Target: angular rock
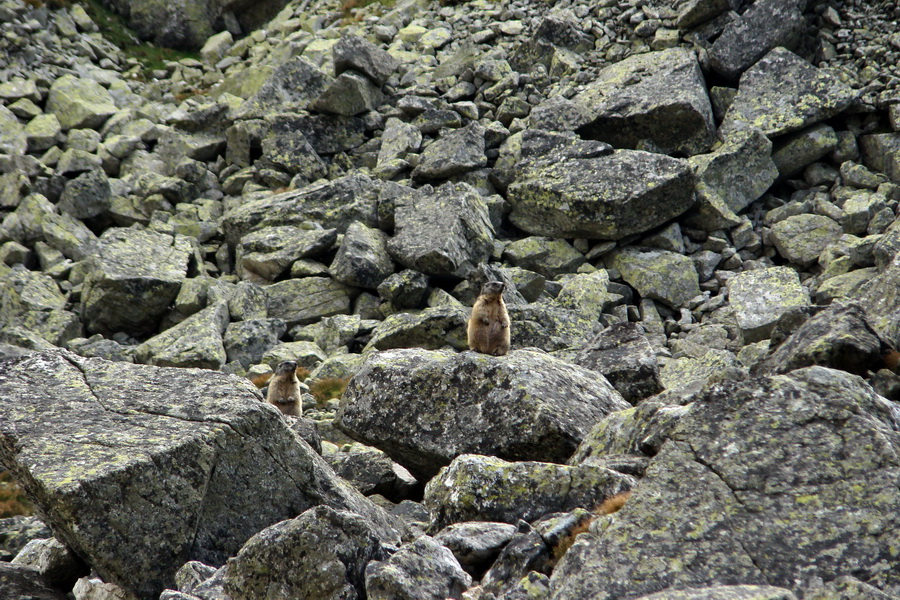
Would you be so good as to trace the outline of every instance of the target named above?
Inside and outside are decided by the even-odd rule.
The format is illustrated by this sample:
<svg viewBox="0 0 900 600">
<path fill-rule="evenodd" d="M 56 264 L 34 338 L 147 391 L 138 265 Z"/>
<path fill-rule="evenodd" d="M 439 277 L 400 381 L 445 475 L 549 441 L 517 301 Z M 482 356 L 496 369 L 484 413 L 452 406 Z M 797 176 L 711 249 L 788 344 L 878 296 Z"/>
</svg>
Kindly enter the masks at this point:
<svg viewBox="0 0 900 600">
<path fill-rule="evenodd" d="M 381 168 L 398 159 L 405 159 L 409 153 L 417 151 L 422 143 L 422 134 L 415 126 L 406 123 L 395 117 L 390 117 L 386 123 L 381 139 L 381 143 L 376 164 L 377 168 Z"/>
<path fill-rule="evenodd" d="M 327 166 L 304 134 L 298 125 L 304 122 L 289 115 L 278 115 L 267 119 L 268 127 L 266 134 L 262 137 L 259 143 L 262 150 L 262 156 L 257 165 L 265 167 L 270 164 L 292 175 L 299 175 L 309 181 L 313 181 L 323 177 L 327 174 Z M 249 155 L 246 162 L 250 162 Z"/>
<path fill-rule="evenodd" d="M 351 297 L 347 287 L 328 277 L 304 277 L 306 278 L 284 280 L 266 287 L 268 315 L 272 318 L 280 318 L 290 327 L 299 324 L 306 324 L 318 321 L 321 317 L 350 313 Z"/>
<path fill-rule="evenodd" d="M 12 269 L 0 277 L 0 322 L 5 328 L 22 327 L 49 343 L 58 346 L 63 345 L 70 340 L 81 336 L 82 328 L 77 315 L 66 309 L 67 303 L 66 296 L 61 293 L 55 281 L 50 277 L 39 272 L 33 272 L 20 265 L 15 265 Z"/>
<path fill-rule="evenodd" d="M 563 239 L 554 239 L 546 237 L 530 236 L 511 242 L 504 247 L 503 259 L 518 267 L 536 272 L 548 279 L 553 279 L 564 273 L 574 273 L 580 266 L 586 262 L 584 255 Z"/>
<path fill-rule="evenodd" d="M 382 451 L 362 444 L 355 443 L 342 446 L 339 451 L 324 455 L 325 459 L 338 475 L 348 481 L 358 490 L 365 495 L 379 494 L 392 501 L 400 502 L 410 495 L 417 482 L 409 472 L 399 464 L 395 463 Z"/>
<path fill-rule="evenodd" d="M 688 0 L 679 6 L 679 9 L 676 22 L 677 26 L 684 29 L 693 27 L 716 17 L 724 12 L 735 8 L 735 4 L 734 0 Z"/>
<path fill-rule="evenodd" d="M 124 331 L 132 335 L 141 335 L 154 331 L 159 318 L 174 300 L 187 273 L 188 262 L 193 253 L 186 237 L 168 235 L 147 230 L 112 228 L 101 234 L 99 251 L 88 259 L 89 268 L 82 295 L 82 309 L 86 327 L 90 332 L 109 333 Z"/>
<path fill-rule="evenodd" d="M 68 182 L 60 197 L 59 208 L 76 219 L 86 219 L 98 216 L 108 210 L 110 205 L 111 191 L 109 180 L 105 173 L 101 170 L 93 170 L 85 173 Z"/>
<path fill-rule="evenodd" d="M 427 275 L 412 269 L 406 269 L 400 272 L 390 275 L 378 286 L 377 290 L 380 297 L 390 302 L 397 308 L 422 308 L 431 291 Z"/>
<path fill-rule="evenodd" d="M 67 131 L 71 129 L 99 129 L 107 119 L 118 111 L 113 99 L 108 90 L 92 79 L 82 78 L 67 74 L 55 79 L 49 90 L 45 109 L 46 113 L 55 114 L 63 131 Z"/>
<path fill-rule="evenodd" d="M 591 273 L 580 273 L 568 276 L 563 281 L 562 287 L 554 300 L 553 304 L 569 310 L 582 313 L 587 320 L 599 320 L 602 313 L 619 300 L 621 296 L 608 292 L 609 280 L 608 272 L 601 269 Z"/>
<path fill-rule="evenodd" d="M 508 200 L 512 206 L 510 220 L 518 227 L 532 234 L 555 237 L 617 240 L 632 234 L 648 231 L 680 215 L 694 204 L 694 177 L 686 161 L 641 151 L 621 150 L 611 155 L 598 158 L 569 158 L 546 164 L 525 165 L 517 174 L 508 191 Z"/>
<path fill-rule="evenodd" d="M 802 267 L 807 267 L 816 262 L 824 249 L 842 234 L 842 226 L 827 216 L 811 214 L 802 214 L 789 217 L 775 224 L 771 230 L 771 241 L 781 255 L 789 261 Z"/>
<path fill-rule="evenodd" d="M 271 73 L 254 94 L 246 100 L 236 112 L 236 118 L 243 119 L 263 118 L 272 112 L 294 113 L 307 108 L 308 104 L 324 92 L 333 79 L 304 57 L 295 56 L 278 65 Z"/>
<path fill-rule="evenodd" d="M 141 597 L 155 597 L 166 586 L 171 587 L 176 569 L 190 559 L 219 566 L 253 534 L 271 524 L 291 517 L 321 503 L 339 510 L 350 510 L 367 518 L 381 540 L 396 541 L 391 518 L 334 477 L 327 465 L 305 444 L 299 443 L 277 410 L 265 404 L 251 382 L 215 372 L 134 365 L 82 358 L 64 351 L 51 351 L 14 362 L 0 373 L 0 394 L 5 418 L 0 424 L 2 459 L 47 518 L 55 533 L 104 579 L 119 584 Z"/>
<path fill-rule="evenodd" d="M 857 296 L 865 311 L 868 322 L 886 344 L 892 348 L 900 348 L 900 291 L 900 254 L 897 254 L 881 273 L 872 279 L 859 290 Z"/>
<path fill-rule="evenodd" d="M 268 281 L 276 279 L 296 261 L 301 259 L 320 256 L 332 250 L 335 245 L 338 233 L 336 229 L 323 229 L 318 227 L 306 228 L 294 226 L 281 226 L 275 225 L 256 230 L 243 236 L 236 250 L 235 260 L 239 274 L 245 275 L 249 273 Z"/>
<path fill-rule="evenodd" d="M 749 124 L 763 131 L 767 136 L 772 137 L 799 130 L 839 114 L 855 99 L 857 93 L 834 76 L 813 66 L 795 54 L 783 48 L 775 48 L 741 75 L 738 93 L 727 112 L 721 129 L 727 130 Z"/>
<path fill-rule="evenodd" d="M 416 313 L 400 312 L 387 316 L 373 331 L 370 339 L 364 350 L 387 350 L 397 348 L 415 348 L 440 349 L 448 346 L 460 351 L 468 349 L 466 331 L 468 316 L 466 311 L 458 307 L 446 306 L 444 307 L 430 307 Z"/>
<path fill-rule="evenodd" d="M 793 134 L 780 143 L 772 155 L 772 160 L 775 164 L 781 177 L 793 176 L 809 165 L 830 153 L 837 146 L 838 138 L 834 129 L 825 124 L 819 123 L 809 128 Z"/>
<path fill-rule="evenodd" d="M 888 176 L 895 183 L 900 182 L 900 133 L 883 133 L 860 136 L 859 141 L 860 147 L 865 165 Z"/>
<path fill-rule="evenodd" d="M 62 591 L 50 587 L 46 584 L 38 571 L 30 567 L 10 564 L 6 562 L 0 562 L 0 595 L 5 598 L 15 599 L 44 600 L 66 600 L 70 597 Z"/>
<path fill-rule="evenodd" d="M 451 550 L 463 568 L 475 578 L 487 569 L 516 532 L 516 528 L 513 524 L 493 522 L 462 522 L 453 524 L 443 529 L 434 536 L 435 540 Z"/>
<path fill-rule="evenodd" d="M 346 116 L 354 116 L 374 109 L 382 103 L 384 97 L 379 88 L 363 75 L 354 71 L 344 71 L 310 104 L 310 109 L 315 111 Z"/>
<path fill-rule="evenodd" d="M 750 128 L 733 133 L 710 153 L 692 156 L 689 161 L 697 177 L 697 206 L 688 213 L 686 222 L 692 226 L 711 231 L 731 226 L 738 213 L 762 196 L 777 179 L 778 171 L 771 157 L 772 144 L 760 130 Z"/>
<path fill-rule="evenodd" d="M 25 129 L 21 124 L 15 114 L 4 106 L 0 105 L 0 153 L 7 154 L 15 156 L 20 155 L 24 155 L 28 147 L 29 139 Z"/>
<path fill-rule="evenodd" d="M 602 531 L 580 535 L 550 577 L 555 600 L 631 598 L 669 588 L 702 587 L 728 582 L 785 587 L 794 592 L 808 580 L 834 580 L 852 562 L 865 574 L 865 582 L 885 591 L 898 589 L 897 560 L 888 549 L 891 543 L 882 533 L 896 527 L 900 498 L 894 493 L 898 469 L 893 458 L 899 445 L 897 411 L 858 377 L 822 367 L 809 367 L 786 375 L 750 380 L 710 389 L 681 421 L 671 440 L 663 446 L 617 518 Z"/>
<path fill-rule="evenodd" d="M 67 214 L 53 214 L 46 215 L 41 225 L 45 241 L 52 247 L 58 250 L 68 258 L 77 261 L 87 259 L 95 254 L 99 245 L 98 238 L 82 221 L 78 220 Z"/>
<path fill-rule="evenodd" d="M 222 338 L 229 321 L 227 303 L 219 302 L 191 316 L 180 323 L 153 337 L 136 347 L 134 351 L 134 362 L 158 366 L 207 369 L 218 370 L 225 364 L 227 357 Z"/>
<path fill-rule="evenodd" d="M 882 351 L 882 342 L 866 321 L 865 313 L 859 304 L 836 304 L 817 314 L 804 323 L 765 358 L 753 367 L 752 373 L 766 375 L 782 374 L 796 369 L 816 365 L 838 369 L 862 376 L 879 364 Z"/>
<path fill-rule="evenodd" d="M 427 480 L 459 454 L 474 453 L 497 456 L 509 460 L 533 460 L 562 461 L 570 455 L 591 426 L 609 413 L 629 406 L 601 375 L 569 364 L 540 352 L 516 349 L 505 357 L 497 358 L 472 352 L 460 353 L 405 349 L 373 353 L 347 387 L 336 418 L 338 427 L 352 437 L 382 450 L 413 473 L 419 480 Z M 462 377 L 468 382 L 464 388 L 458 388 L 450 383 Z M 541 378 L 532 377 L 533 372 L 541 372 Z"/>
<path fill-rule="evenodd" d="M 356 221 L 348 227 L 340 247 L 330 267 L 331 274 L 334 279 L 347 285 L 375 290 L 395 269 L 388 250 L 388 236 L 378 229 L 370 228 Z"/>
<path fill-rule="evenodd" d="M 548 352 L 583 347 L 602 327 L 601 322 L 592 317 L 588 318 L 583 312 L 570 310 L 547 304 L 533 304 L 522 306 L 507 306 L 512 324 L 511 328 L 512 348 L 536 347 Z"/>
<path fill-rule="evenodd" d="M 432 190 L 426 189 L 420 193 L 398 199 L 395 211 L 395 234 L 388 242 L 388 250 L 393 258 L 402 265 L 429 275 L 452 276 L 465 279 L 477 264 L 487 261 L 493 249 L 494 230 L 490 220 L 487 206 L 480 194 L 466 183 L 453 184 L 449 183 Z"/>
<path fill-rule="evenodd" d="M 371 562 L 365 569 L 365 593 L 368 600 L 445 600 L 449 598 L 459 598 L 461 593 L 472 584 L 472 579 L 461 567 L 451 551 L 428 536 L 421 536 L 413 542 L 403 547 L 384 562 Z"/>
<path fill-rule="evenodd" d="M 239 361 L 244 368 L 248 368 L 252 365 L 260 363 L 264 354 L 272 348 L 286 331 L 286 324 L 281 319 L 248 319 L 242 321 L 232 322 L 228 324 L 222 337 L 227 362 Z"/>
<path fill-rule="evenodd" d="M 634 55 L 603 69 L 595 80 L 572 100 L 587 114 L 587 119 L 578 124 L 578 131 L 583 137 L 607 142 L 618 148 L 650 150 L 666 154 L 692 155 L 708 151 L 714 141 L 715 131 L 712 110 L 701 71 L 694 53 L 681 47 Z"/>
<path fill-rule="evenodd" d="M 585 347 L 579 352 L 574 362 L 579 365 L 600 372 L 626 400 L 633 404 L 662 391 L 663 387 L 660 380 L 659 369 L 655 354 L 640 325 L 633 323 L 623 323 L 613 325 L 603 330 Z"/>
<path fill-rule="evenodd" d="M 806 3 L 800 0 L 760 0 L 752 5 L 737 19 L 728 24 L 709 50 L 710 67 L 719 75 L 727 79 L 737 79 L 741 74 L 774 48 L 779 47 L 792 50 L 796 48 L 806 27 L 803 11 Z"/>
<path fill-rule="evenodd" d="M 654 594 L 643 596 L 635 600 L 797 600 L 796 596 L 790 591 L 784 588 L 764 585 L 716 585 L 708 587 L 668 590 Z"/>
<path fill-rule="evenodd" d="M 684 356 L 667 361 L 661 369 L 660 376 L 663 386 L 669 390 L 679 391 L 692 389 L 705 386 L 712 382 L 732 378 L 742 379 L 746 377 L 746 372 L 741 366 L 734 353 L 728 350 L 712 348 L 697 357 Z"/>
<path fill-rule="evenodd" d="M 790 308 L 809 305 L 808 293 L 803 290 L 796 272 L 788 267 L 772 267 L 740 273 L 729 280 L 727 288 L 731 306 L 734 308 L 738 325 L 741 329 L 746 344 L 768 338 L 778 319 Z"/>
<path fill-rule="evenodd" d="M 365 567 L 371 561 L 381 559 L 384 553 L 377 534 L 366 520 L 357 514 L 322 505 L 312 508 L 295 518 L 272 525 L 250 538 L 234 558 L 229 559 L 225 581 L 225 590 L 233 600 L 252 600 L 275 597 L 332 600 L 348 600 L 365 598 Z"/>
<path fill-rule="evenodd" d="M 482 125 L 474 121 L 465 127 L 458 129 L 440 137 L 430 145 L 422 152 L 420 161 L 412 173 L 413 178 L 420 181 L 425 181 L 443 179 L 483 167 L 488 163 L 485 154 L 485 131 Z"/>
<path fill-rule="evenodd" d="M 636 290 L 641 297 L 661 301 L 674 309 L 683 305 L 689 300 L 700 294 L 698 275 L 692 259 L 683 255 L 651 248 L 627 247 L 609 254 L 606 260 L 608 267 L 617 269 L 621 274 L 623 279 Z"/>
<path fill-rule="evenodd" d="M 307 221 L 314 221 L 327 229 L 335 228 L 341 234 L 356 220 L 370 227 L 378 227 L 377 210 L 378 184 L 365 175 L 356 173 L 335 180 L 309 186 L 299 190 L 286 192 L 248 201 L 230 210 L 226 211 L 220 223 L 228 242 L 237 244 L 245 234 L 272 226 L 297 226 Z"/>
<path fill-rule="evenodd" d="M 343 35 L 334 46 L 332 50 L 335 73 L 339 75 L 350 68 L 362 73 L 378 85 L 384 84 L 390 76 L 397 70 L 399 63 L 391 54 L 363 38 L 353 35 Z"/>
<path fill-rule="evenodd" d="M 35 568 L 47 583 L 58 589 L 70 589 L 80 577 L 89 575 L 89 568 L 64 545 L 54 538 L 30 541 L 16 556 L 12 561 L 13 564 L 27 566 Z"/>
<path fill-rule="evenodd" d="M 10 561 L 30 540 L 50 538 L 52 535 L 48 527 L 36 517 L 18 515 L 0 520 L 0 564 Z"/>
<path fill-rule="evenodd" d="M 29 152 L 41 152 L 57 145 L 62 139 L 62 128 L 56 115 L 51 113 L 38 115 L 29 121 L 24 130 L 27 141 L 27 147 Z M 9 147 L 9 142 L 0 141 L 0 149 L 4 146 Z M 15 129 L 6 128 L 6 132 L 15 131 Z"/>
<path fill-rule="evenodd" d="M 471 454 L 464 454 L 457 457 L 426 485 L 424 501 L 432 516 L 432 528 L 441 529 L 453 523 L 468 521 L 492 521 L 515 523 L 520 520 L 533 521 L 549 513 L 571 510 L 577 507 L 594 508 L 606 498 L 630 489 L 635 481 L 632 477 L 601 467 L 591 466 L 570 466 L 545 462 L 508 462 L 496 457 Z"/>
</svg>

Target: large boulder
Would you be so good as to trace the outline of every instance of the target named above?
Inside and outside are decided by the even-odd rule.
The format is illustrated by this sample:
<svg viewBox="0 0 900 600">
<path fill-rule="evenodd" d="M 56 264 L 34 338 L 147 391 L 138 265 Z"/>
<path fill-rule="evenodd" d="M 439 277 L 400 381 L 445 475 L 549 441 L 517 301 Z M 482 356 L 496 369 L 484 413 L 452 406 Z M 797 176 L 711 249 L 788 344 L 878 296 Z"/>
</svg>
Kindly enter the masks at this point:
<svg viewBox="0 0 900 600">
<path fill-rule="evenodd" d="M 797 593 L 809 581 L 830 580 L 850 572 L 878 589 L 894 593 L 900 584 L 900 572 L 891 534 L 900 523 L 900 497 L 896 492 L 900 477 L 896 456 L 900 446 L 900 416 L 893 404 L 876 394 L 860 377 L 822 367 L 809 367 L 785 375 L 744 381 L 710 389 L 682 419 L 670 440 L 663 445 L 623 509 L 606 529 L 580 535 L 550 577 L 554 600 L 633 598 L 665 589 L 708 586 L 723 583 L 782 586 Z"/>
<path fill-rule="evenodd" d="M 642 298 L 657 300 L 673 308 L 677 308 L 683 305 L 689 300 L 700 294 L 699 277 L 694 263 L 689 257 L 673 252 L 654 248 L 626 247 L 610 254 L 606 261 L 609 267 L 617 269 L 621 274 L 623 279 L 638 292 Z"/>
<path fill-rule="evenodd" d="M 438 138 L 422 152 L 421 160 L 412 173 L 413 178 L 426 181 L 431 180 L 443 179 L 482 167 L 488 163 L 485 154 L 485 128 L 477 122 L 473 122 L 468 125 Z"/>
<path fill-rule="evenodd" d="M 727 286 L 730 302 L 745 342 L 750 343 L 768 338 L 779 318 L 789 309 L 810 304 L 808 293 L 802 286 L 796 271 L 787 267 L 772 267 L 742 272 L 730 279 Z"/>
<path fill-rule="evenodd" d="M 572 100 L 587 114 L 578 131 L 586 138 L 605 141 L 618 148 L 644 149 L 669 154 L 692 155 L 708 151 L 715 139 L 715 128 L 712 111 L 704 80 L 695 53 L 682 48 L 674 48 L 655 52 L 637 54 L 603 69 L 595 81 Z"/>
<path fill-rule="evenodd" d="M 7 562 L 0 562 L 0 597 L 12 599 L 47 600 L 66 600 L 70 597 L 65 593 L 48 585 L 37 569 L 26 566 L 11 564 Z"/>
<path fill-rule="evenodd" d="M 370 563 L 366 568 L 365 577 L 366 597 L 370 600 L 443 600 L 459 598 L 461 593 L 471 585 L 472 579 L 462 568 L 452 552 L 429 536 L 422 536 L 404 547 L 384 561 Z"/>
<path fill-rule="evenodd" d="M 224 214 L 220 224 L 229 242 L 238 243 L 245 234 L 271 226 L 298 226 L 307 221 L 317 222 L 326 229 L 333 228 L 342 233 L 356 220 L 370 227 L 377 227 L 377 200 L 379 190 L 377 184 L 364 174 L 355 173 L 335 180 L 308 186 L 302 189 L 275 194 L 244 202 Z"/>
<path fill-rule="evenodd" d="M 388 251 L 396 261 L 409 268 L 431 275 L 453 276 L 463 278 L 469 275 L 477 264 L 487 261 L 493 249 L 494 233 L 486 203 L 474 188 L 464 183 L 452 184 L 448 183 L 435 189 L 405 196 L 399 199 L 395 211 L 395 234 L 388 242 Z"/>
<path fill-rule="evenodd" d="M 81 335 L 81 325 L 77 315 L 67 309 L 67 298 L 60 290 L 56 282 L 49 276 L 39 272 L 30 271 L 21 265 L 16 265 L 0 277 L 0 323 L 5 327 L 23 327 L 51 344 L 59 346 Z"/>
<path fill-rule="evenodd" d="M 233 600 L 253 600 L 272 597 L 325 600 L 349 600 L 365 598 L 365 569 L 368 562 L 384 558 L 384 552 L 378 537 L 370 524 L 357 514 L 322 505 L 311 508 L 296 518 L 272 525 L 252 537 L 234 558 L 229 559 L 225 577 L 225 590 Z"/>
<path fill-rule="evenodd" d="M 251 382 L 224 374 L 192 369 L 162 368 L 83 358 L 64 351 L 49 351 L 7 364 L 0 375 L 0 400 L 5 418 L 0 422 L 0 457 L 47 519 L 55 534 L 107 581 L 116 583 L 142 597 L 156 597 L 165 586 L 172 587 L 175 571 L 189 559 L 220 566 L 255 532 L 320 504 L 364 515 L 381 540 L 396 541 L 391 518 L 337 478 L 319 456 L 291 432 L 279 411 L 264 402 Z"/>
<path fill-rule="evenodd" d="M 229 314 L 226 302 L 222 301 L 208 307 L 189 317 L 177 325 L 151 338 L 134 349 L 134 362 L 160 366 L 204 368 L 218 370 L 225 364 L 227 356 L 222 337 L 229 323 Z"/>
<path fill-rule="evenodd" d="M 880 274 L 873 278 L 859 291 L 858 296 L 866 314 L 868 323 L 891 348 L 900 348 L 900 253 L 898 253 Z"/>
<path fill-rule="evenodd" d="M 512 207 L 510 219 L 514 225 L 532 234 L 555 237 L 617 240 L 633 234 L 646 232 L 684 213 L 694 202 L 694 177 L 688 162 L 660 154 L 631 150 L 620 150 L 608 156 L 525 161 L 515 168 L 515 180 L 508 188 L 508 199 Z"/>
<path fill-rule="evenodd" d="M 472 352 L 429 351 L 417 349 L 403 349 L 373 354 L 347 386 L 336 419 L 337 425 L 350 436 L 381 449 L 421 480 L 428 480 L 459 454 L 472 453 L 497 456 L 509 460 L 565 461 L 592 425 L 609 413 L 629 406 L 600 374 L 570 364 L 538 351 L 515 350 L 505 357 L 493 357 Z"/>
<path fill-rule="evenodd" d="M 47 97 L 46 113 L 55 114 L 63 131 L 67 131 L 71 129 L 94 128 L 98 129 L 107 119 L 118 111 L 113 99 L 108 90 L 92 79 L 78 77 L 68 74 L 54 80 Z"/>
<path fill-rule="evenodd" d="M 107 334 L 123 331 L 133 335 L 141 335 L 155 331 L 159 319 L 176 297 L 185 278 L 192 253 L 190 241 L 185 236 L 174 236 L 147 230 L 112 228 L 103 233 L 99 240 L 99 251 L 88 259 L 89 268 L 82 295 L 82 309 L 87 331 Z"/>
<path fill-rule="evenodd" d="M 738 93 L 726 114 L 721 128 L 726 130 L 751 124 L 771 137 L 803 129 L 807 126 L 830 118 L 842 112 L 855 98 L 858 93 L 839 80 L 836 76 L 813 66 L 789 50 L 782 48 L 775 48 L 741 75 Z"/>
<path fill-rule="evenodd" d="M 607 498 L 632 488 L 635 482 L 633 477 L 594 465 L 571 466 L 537 461 L 509 462 L 495 457 L 466 454 L 456 458 L 426 485 L 424 501 L 432 516 L 432 529 L 439 530 L 451 524 L 467 521 L 494 521 L 515 524 L 520 520 L 533 521 L 549 513 L 572 510 L 578 507 L 592 509 L 598 506 Z"/>
<path fill-rule="evenodd" d="M 715 73 L 728 79 L 737 79 L 743 71 L 751 66 L 773 48 L 782 47 L 792 50 L 797 46 L 806 27 L 803 11 L 806 4 L 805 0 L 760 0 L 752 5 L 741 17 L 728 24 L 709 50 L 709 63 Z"/>
</svg>

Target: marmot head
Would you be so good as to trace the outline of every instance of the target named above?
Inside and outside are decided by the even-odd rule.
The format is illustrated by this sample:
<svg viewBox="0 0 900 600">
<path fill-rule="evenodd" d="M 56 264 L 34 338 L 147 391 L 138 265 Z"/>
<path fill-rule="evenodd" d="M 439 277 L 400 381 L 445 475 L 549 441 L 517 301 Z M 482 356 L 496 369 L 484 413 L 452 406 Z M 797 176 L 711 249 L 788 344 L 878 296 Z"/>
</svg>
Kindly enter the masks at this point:
<svg viewBox="0 0 900 600">
<path fill-rule="evenodd" d="M 279 363 L 275 371 L 275 375 L 294 374 L 298 366 L 297 361 L 287 360 Z"/>
<path fill-rule="evenodd" d="M 482 295 L 493 295 L 493 296 L 502 294 L 505 288 L 505 283 L 500 281 L 489 281 L 483 285 L 481 292 Z"/>
</svg>

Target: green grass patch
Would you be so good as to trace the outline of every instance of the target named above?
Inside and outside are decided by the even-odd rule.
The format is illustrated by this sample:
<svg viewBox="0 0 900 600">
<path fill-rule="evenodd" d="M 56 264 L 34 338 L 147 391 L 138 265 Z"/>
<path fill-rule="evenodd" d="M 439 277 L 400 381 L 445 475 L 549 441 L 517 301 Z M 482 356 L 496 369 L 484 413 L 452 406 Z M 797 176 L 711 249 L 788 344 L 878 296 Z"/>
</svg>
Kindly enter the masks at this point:
<svg viewBox="0 0 900 600">
<path fill-rule="evenodd" d="M 178 61 L 185 58 L 199 59 L 199 53 L 182 51 L 156 46 L 139 40 L 132 30 L 128 27 L 124 18 L 105 7 L 100 0 L 81 0 L 80 3 L 88 14 L 97 25 L 105 38 L 121 49 L 126 56 L 138 60 L 146 77 L 151 71 L 165 68 L 165 63 L 169 61 Z"/>
</svg>

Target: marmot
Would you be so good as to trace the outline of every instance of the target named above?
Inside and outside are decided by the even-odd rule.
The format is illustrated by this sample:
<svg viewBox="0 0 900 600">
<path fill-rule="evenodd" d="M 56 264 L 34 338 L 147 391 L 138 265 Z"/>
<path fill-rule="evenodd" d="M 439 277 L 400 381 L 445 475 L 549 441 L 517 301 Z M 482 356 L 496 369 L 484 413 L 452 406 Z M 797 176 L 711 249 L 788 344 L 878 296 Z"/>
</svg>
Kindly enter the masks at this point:
<svg viewBox="0 0 900 600">
<path fill-rule="evenodd" d="M 510 319 L 502 295 L 506 285 L 499 281 L 486 282 L 482 288 L 481 293 L 474 304 L 468 324 L 467 333 L 468 345 L 471 350 L 495 356 L 506 355 L 510 348 Z"/>
<path fill-rule="evenodd" d="M 300 389 L 300 382 L 296 375 L 297 365 L 296 361 L 287 360 L 282 362 L 277 366 L 274 375 L 269 382 L 266 400 L 274 405 L 285 415 L 301 416 L 302 408 L 302 403 Z"/>
</svg>

